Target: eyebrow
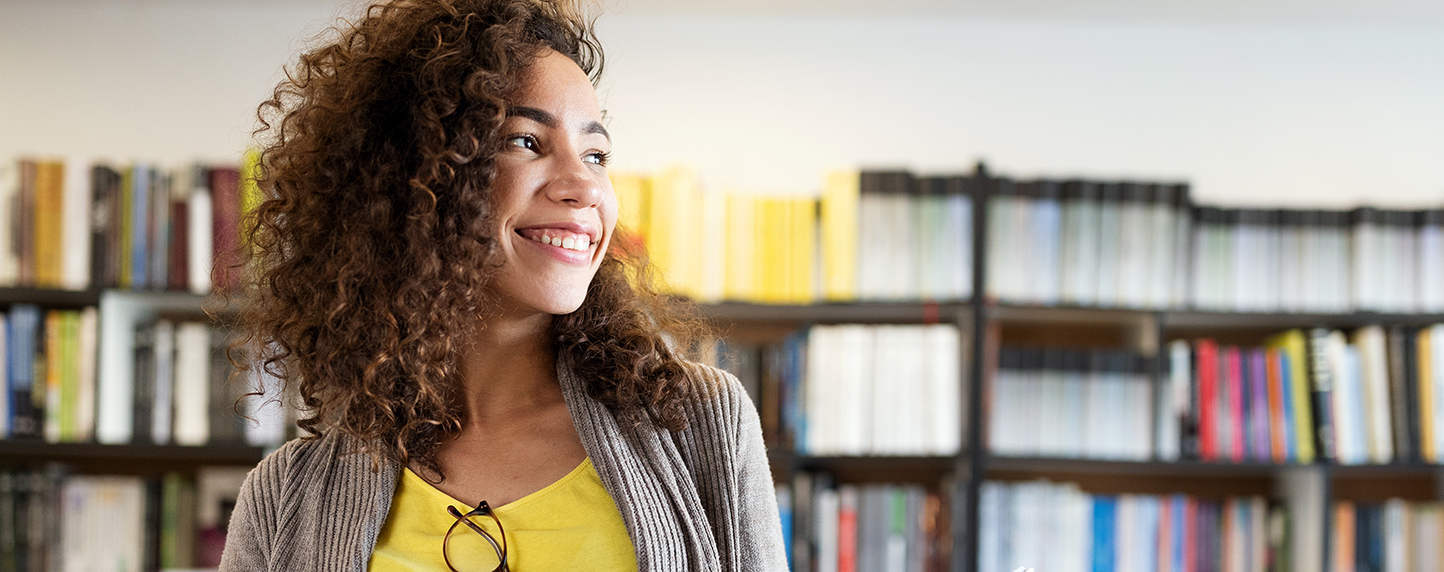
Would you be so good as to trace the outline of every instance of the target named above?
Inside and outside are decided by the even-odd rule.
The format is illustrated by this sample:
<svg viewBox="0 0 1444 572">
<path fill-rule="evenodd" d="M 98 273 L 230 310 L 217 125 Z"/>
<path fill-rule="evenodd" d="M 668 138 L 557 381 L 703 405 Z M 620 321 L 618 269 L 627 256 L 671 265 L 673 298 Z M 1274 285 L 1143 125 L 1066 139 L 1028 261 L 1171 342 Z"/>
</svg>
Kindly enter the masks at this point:
<svg viewBox="0 0 1444 572">
<path fill-rule="evenodd" d="M 556 129 L 559 123 L 556 117 L 547 111 L 535 108 L 523 106 L 512 106 L 507 109 L 506 113 L 507 117 L 516 116 L 532 120 L 548 128 Z M 589 120 L 583 127 L 582 132 L 588 134 L 599 134 L 610 140 L 609 132 L 598 122 Z"/>
</svg>

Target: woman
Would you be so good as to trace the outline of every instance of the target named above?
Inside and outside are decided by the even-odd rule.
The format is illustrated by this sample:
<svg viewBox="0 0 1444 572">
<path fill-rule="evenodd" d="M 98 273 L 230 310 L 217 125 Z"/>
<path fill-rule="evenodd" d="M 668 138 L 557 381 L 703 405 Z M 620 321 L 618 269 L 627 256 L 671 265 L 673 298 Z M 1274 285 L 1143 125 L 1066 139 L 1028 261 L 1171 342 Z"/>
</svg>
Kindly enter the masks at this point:
<svg viewBox="0 0 1444 572">
<path fill-rule="evenodd" d="M 266 347 L 262 362 L 299 393 L 307 435 L 269 455 L 247 478 L 229 528 L 221 570 L 784 570 L 779 521 L 756 411 L 734 378 L 678 356 L 688 328 L 660 306 L 625 257 L 613 252 L 617 205 L 605 169 L 611 145 L 593 89 L 602 57 L 591 30 L 571 7 L 537 0 L 413 0 L 373 7 L 335 42 L 306 54 L 260 112 L 269 136 L 261 182 L 269 197 L 258 207 L 250 238 L 258 287 L 242 317 L 254 347 Z"/>
</svg>

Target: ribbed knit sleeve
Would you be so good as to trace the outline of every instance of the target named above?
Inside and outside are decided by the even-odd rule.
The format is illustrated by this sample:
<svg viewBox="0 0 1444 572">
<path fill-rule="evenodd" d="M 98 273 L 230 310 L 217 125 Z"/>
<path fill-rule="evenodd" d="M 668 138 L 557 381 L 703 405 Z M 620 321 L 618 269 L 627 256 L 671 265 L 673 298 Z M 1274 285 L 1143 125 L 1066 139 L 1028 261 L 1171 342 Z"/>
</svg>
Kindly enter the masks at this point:
<svg viewBox="0 0 1444 572">
<path fill-rule="evenodd" d="M 734 376 L 719 369 L 698 365 L 693 368 L 697 397 L 689 403 L 689 427 L 673 437 L 679 441 L 679 449 L 691 471 L 715 534 L 723 570 L 767 571 L 787 569 L 780 522 L 768 459 L 756 408 L 740 383 Z"/>
<path fill-rule="evenodd" d="M 269 570 L 272 548 L 278 532 L 276 508 L 282 505 L 284 480 L 282 476 L 286 473 L 289 456 L 284 452 L 290 447 L 284 447 L 265 458 L 249 472 L 242 486 L 228 526 L 226 541 L 219 568 L 220 572 L 239 572 L 264 571 Z"/>
</svg>

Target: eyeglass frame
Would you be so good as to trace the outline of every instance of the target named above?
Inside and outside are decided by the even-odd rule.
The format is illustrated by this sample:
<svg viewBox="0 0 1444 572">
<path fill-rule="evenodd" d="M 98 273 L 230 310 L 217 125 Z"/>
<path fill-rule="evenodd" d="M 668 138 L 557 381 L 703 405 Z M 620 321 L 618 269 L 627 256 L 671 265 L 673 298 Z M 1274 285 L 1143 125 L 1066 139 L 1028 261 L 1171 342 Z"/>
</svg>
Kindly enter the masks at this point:
<svg viewBox="0 0 1444 572">
<path fill-rule="evenodd" d="M 443 540 L 443 559 L 451 572 L 459 572 L 451 563 L 449 559 L 448 548 L 449 539 L 458 524 L 463 524 L 481 536 L 493 547 L 499 559 L 499 565 L 491 572 L 509 572 L 507 561 L 507 545 L 503 527 L 495 512 L 486 501 L 482 501 L 477 507 L 463 514 L 453 506 L 447 505 L 448 513 L 456 519 L 449 528 Z M 495 538 L 470 520 L 472 516 L 490 516 L 496 525 L 501 536 L 501 542 L 499 545 Z"/>
</svg>

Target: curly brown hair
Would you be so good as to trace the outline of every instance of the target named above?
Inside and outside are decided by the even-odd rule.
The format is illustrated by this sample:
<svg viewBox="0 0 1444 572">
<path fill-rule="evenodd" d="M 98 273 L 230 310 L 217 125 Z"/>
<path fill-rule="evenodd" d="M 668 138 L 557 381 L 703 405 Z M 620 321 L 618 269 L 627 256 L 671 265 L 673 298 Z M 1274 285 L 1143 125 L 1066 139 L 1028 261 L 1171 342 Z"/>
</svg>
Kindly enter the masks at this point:
<svg viewBox="0 0 1444 572">
<path fill-rule="evenodd" d="M 570 57 L 596 83 L 604 58 L 589 23 L 569 4 L 542 0 L 402 0 L 372 6 L 350 27 L 332 30 L 336 40 L 302 55 L 258 112 L 265 141 L 258 181 L 265 197 L 245 224 L 250 246 L 245 264 L 255 283 L 239 316 L 247 348 L 262 348 L 254 359 L 297 393 L 304 417 L 299 423 L 309 439 L 336 430 L 357 438 L 374 457 L 417 463 L 441 476 L 434 458 L 438 446 L 459 433 L 462 417 L 458 355 L 483 313 L 495 307 L 485 288 L 497 265 L 491 193 L 508 101 L 519 87 L 520 73 L 549 48 Z M 555 355 L 571 364 L 591 396 L 633 424 L 650 422 L 674 431 L 686 426 L 682 401 L 689 395 L 685 357 L 678 350 L 696 336 L 698 321 L 648 286 L 645 261 L 614 240 L 578 311 L 552 319 Z"/>
</svg>

